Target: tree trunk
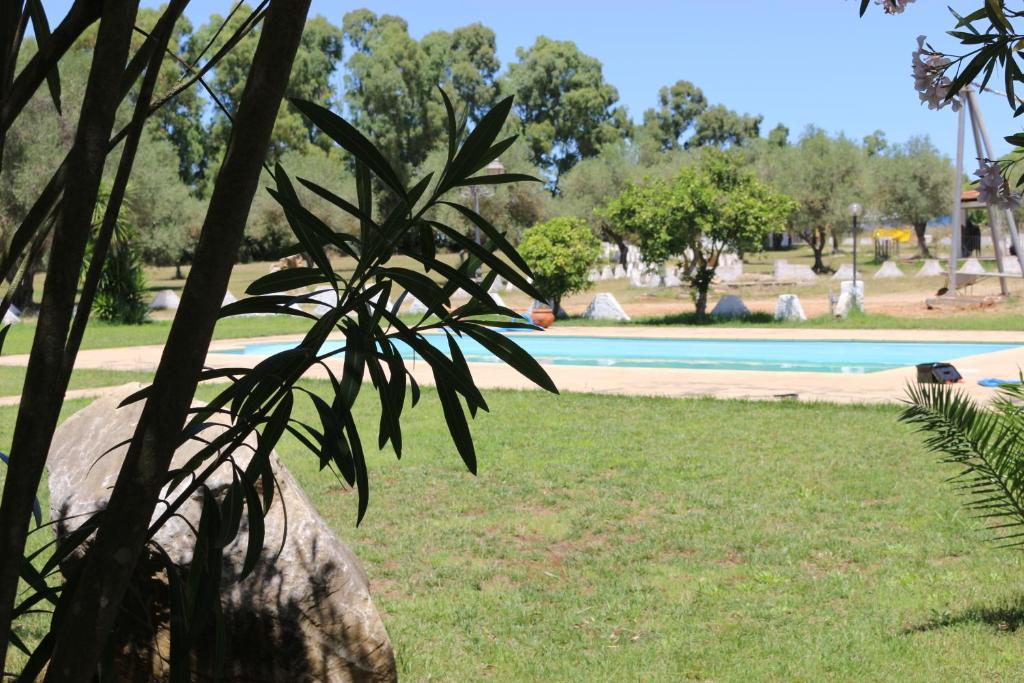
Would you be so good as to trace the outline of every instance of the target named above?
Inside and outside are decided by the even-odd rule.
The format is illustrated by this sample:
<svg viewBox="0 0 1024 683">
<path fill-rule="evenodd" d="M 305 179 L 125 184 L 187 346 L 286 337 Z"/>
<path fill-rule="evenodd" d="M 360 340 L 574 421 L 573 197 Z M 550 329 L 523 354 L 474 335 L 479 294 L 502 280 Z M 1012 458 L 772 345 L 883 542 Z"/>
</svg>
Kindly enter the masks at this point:
<svg viewBox="0 0 1024 683">
<path fill-rule="evenodd" d="M 831 230 L 832 250 L 832 254 L 836 254 L 840 253 L 839 236 L 838 232 L 834 230 Z M 856 239 L 856 234 L 853 238 Z"/>
<path fill-rule="evenodd" d="M 624 268 L 626 268 L 628 264 L 627 258 L 628 254 L 628 246 L 623 238 L 617 235 L 612 237 L 619 249 L 619 264 Z"/>
<path fill-rule="evenodd" d="M 913 225 L 922 258 L 931 259 L 932 255 L 927 247 L 926 238 L 926 230 L 927 222 L 915 222 Z"/>
<path fill-rule="evenodd" d="M 47 674 L 47 683 L 79 681 L 96 670 L 98 657 L 108 637 L 148 534 L 148 526 L 196 388 L 262 168 L 276 117 L 308 12 L 309 0 L 271 0 L 232 130 L 223 164 L 216 180 L 191 270 L 147 401 L 94 542 L 82 564 L 78 585 L 66 608 L 75 618 L 62 621 Z"/>
<path fill-rule="evenodd" d="M 799 233 L 802 240 L 811 247 L 814 258 L 814 263 L 811 270 L 819 274 L 829 271 L 823 263 L 823 252 L 827 242 L 827 237 L 823 228 L 814 228 L 807 231 L 803 231 Z"/>
<path fill-rule="evenodd" d="M 698 323 L 703 323 L 707 321 L 707 315 L 706 311 L 707 307 L 709 283 L 696 284 L 697 296 L 695 300 L 695 321 Z"/>
<path fill-rule="evenodd" d="M 64 389 L 62 385 L 65 341 L 68 333 L 94 207 L 117 109 L 119 86 L 128 55 L 138 2 L 125 1 L 104 4 L 74 144 L 68 156 L 68 175 L 56 224 L 38 324 L 26 373 L 25 387 L 13 435 L 10 462 L 0 507 L 0 671 L 4 668 L 12 614 L 31 511 L 63 401 Z"/>
</svg>

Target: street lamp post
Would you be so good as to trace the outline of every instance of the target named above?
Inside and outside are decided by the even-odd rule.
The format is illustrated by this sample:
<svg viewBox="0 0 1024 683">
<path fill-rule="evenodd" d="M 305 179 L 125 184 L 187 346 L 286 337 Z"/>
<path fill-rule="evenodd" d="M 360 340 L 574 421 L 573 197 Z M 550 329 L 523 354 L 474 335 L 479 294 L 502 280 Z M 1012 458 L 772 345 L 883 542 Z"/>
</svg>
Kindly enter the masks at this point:
<svg viewBox="0 0 1024 683">
<path fill-rule="evenodd" d="M 849 211 L 852 218 L 853 244 L 853 271 L 852 290 L 851 294 L 855 307 L 857 304 L 857 263 L 858 233 L 858 219 L 862 209 L 861 205 L 857 202 L 849 204 Z"/>
<path fill-rule="evenodd" d="M 463 196 L 468 196 L 473 198 L 473 208 L 475 213 L 479 214 L 480 210 L 479 201 L 481 196 L 488 197 L 494 195 L 494 190 L 489 186 L 472 185 L 463 189 Z M 505 167 L 497 158 L 487 165 L 484 169 L 487 175 L 499 175 L 505 172 Z M 480 228 L 475 226 L 474 241 L 479 244 L 482 244 L 482 236 Z"/>
</svg>

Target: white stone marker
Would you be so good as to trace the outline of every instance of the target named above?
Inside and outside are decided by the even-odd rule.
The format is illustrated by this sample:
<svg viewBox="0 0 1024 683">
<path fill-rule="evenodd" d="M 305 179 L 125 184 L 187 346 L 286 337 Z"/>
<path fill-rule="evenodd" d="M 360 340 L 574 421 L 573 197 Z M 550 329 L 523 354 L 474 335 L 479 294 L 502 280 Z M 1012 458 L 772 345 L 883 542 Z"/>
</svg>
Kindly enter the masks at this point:
<svg viewBox="0 0 1024 683">
<path fill-rule="evenodd" d="M 937 259 L 927 259 L 915 275 L 915 277 L 927 277 L 940 276 L 945 274 L 945 271 Z"/>
<path fill-rule="evenodd" d="M 625 312 L 614 296 L 610 293 L 598 293 L 590 303 L 584 313 L 582 318 L 597 320 L 629 321 L 630 317 Z"/>
<path fill-rule="evenodd" d="M 845 263 L 840 266 L 837 272 L 833 275 L 831 279 L 836 280 L 849 280 L 853 278 L 854 274 L 853 268 L 851 264 Z M 857 279 L 861 280 L 859 271 L 857 274 Z"/>
<path fill-rule="evenodd" d="M 903 273 L 893 261 L 885 261 L 873 277 L 880 279 L 898 278 L 905 277 Z"/>
<path fill-rule="evenodd" d="M 751 312 L 737 295 L 724 295 L 716 304 L 710 315 L 719 318 L 740 318 L 748 316 Z"/>
<path fill-rule="evenodd" d="M 180 299 L 174 291 L 169 289 L 158 292 L 149 306 L 149 310 L 177 310 L 180 303 Z"/>
<path fill-rule="evenodd" d="M 958 273 L 965 274 L 984 274 L 987 272 L 977 258 L 970 258 L 965 261 L 958 271 Z"/>
<path fill-rule="evenodd" d="M 774 313 L 774 320 L 779 321 L 804 321 L 807 319 L 798 296 L 793 294 L 783 294 L 778 297 Z"/>
<path fill-rule="evenodd" d="M 864 312 L 864 284 L 863 280 L 857 280 L 855 290 L 852 281 L 845 281 L 841 283 L 841 292 L 833 313 L 839 317 L 846 318 L 854 307 Z"/>
</svg>

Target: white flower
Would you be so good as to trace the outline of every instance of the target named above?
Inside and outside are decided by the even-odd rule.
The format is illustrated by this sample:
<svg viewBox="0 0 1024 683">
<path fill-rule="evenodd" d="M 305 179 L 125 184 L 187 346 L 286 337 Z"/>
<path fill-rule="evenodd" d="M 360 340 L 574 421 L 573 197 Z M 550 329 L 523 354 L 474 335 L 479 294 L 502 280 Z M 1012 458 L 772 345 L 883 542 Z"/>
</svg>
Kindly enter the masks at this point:
<svg viewBox="0 0 1024 683">
<path fill-rule="evenodd" d="M 886 14 L 902 14 L 907 5 L 912 3 L 916 0 L 875 0 L 875 4 L 882 6 Z"/>
<path fill-rule="evenodd" d="M 978 187 L 979 195 L 979 201 L 1005 209 L 1016 209 L 1021 203 L 1021 193 L 1011 191 L 1009 184 L 1002 175 L 999 166 L 986 160 L 981 160 L 979 169 L 974 173 L 979 179 Z"/>
<path fill-rule="evenodd" d="M 947 101 L 951 80 L 944 75 L 946 67 L 951 63 L 949 59 L 925 47 L 926 36 L 917 37 L 918 49 L 912 52 L 912 71 L 916 89 L 922 102 L 927 103 L 930 109 L 940 109 L 947 104 L 951 104 L 953 111 L 959 111 L 961 104 L 958 98 L 954 97 Z"/>
</svg>

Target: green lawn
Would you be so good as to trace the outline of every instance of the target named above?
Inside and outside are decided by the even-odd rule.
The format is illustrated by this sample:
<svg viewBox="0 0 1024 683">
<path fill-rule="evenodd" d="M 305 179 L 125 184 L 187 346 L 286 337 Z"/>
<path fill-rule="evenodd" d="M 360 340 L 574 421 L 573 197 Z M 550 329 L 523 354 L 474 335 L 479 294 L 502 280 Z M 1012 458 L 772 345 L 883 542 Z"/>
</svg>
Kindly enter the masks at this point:
<svg viewBox="0 0 1024 683">
<path fill-rule="evenodd" d="M 434 394 L 426 390 L 423 404 L 408 413 L 403 460 L 398 463 L 390 451 L 371 456 L 371 503 L 362 527 L 354 529 L 355 499 L 292 441 L 282 442 L 281 455 L 327 520 L 363 559 L 394 644 L 403 680 L 611 681 L 616 680 L 1016 680 L 1024 655 L 1024 593 L 1016 582 L 1024 566 L 1019 552 L 991 548 L 942 480 L 948 474 L 920 447 L 920 439 L 895 421 L 896 408 L 778 403 L 626 398 L 576 394 L 553 398 L 536 392 L 488 392 L 492 412 L 474 423 L 480 461 L 479 477 L 467 474 L 442 428 Z M 0 444 L 9 443 L 12 410 L 0 408 Z M 359 416 L 367 442 L 375 431 L 365 399 Z"/>
<path fill-rule="evenodd" d="M 135 372 L 92 369 L 79 369 L 74 372 L 69 383 L 69 390 L 99 387 L 114 386 L 131 382 L 147 382 L 151 380 L 152 373 L 145 372 Z M 23 387 L 26 369 L 20 366 L 0 366 L 0 396 L 7 396 L 20 395 Z"/>
<path fill-rule="evenodd" d="M 163 344 L 169 332 L 171 320 L 154 320 L 138 326 L 108 324 L 99 322 L 90 322 L 83 340 L 82 349 L 111 348 Z M 215 330 L 215 339 L 226 339 L 304 333 L 310 328 L 310 320 L 293 316 L 276 315 L 270 316 L 228 318 L 220 321 Z M 12 325 L 3 348 L 4 355 L 29 353 L 35 328 L 34 323 Z"/>
<path fill-rule="evenodd" d="M 775 322 L 770 314 L 754 313 L 745 319 L 729 320 L 710 319 L 700 326 L 761 328 L 868 329 L 905 329 L 991 331 L 1024 331 L 1024 314 L 1015 312 L 977 311 L 939 317 L 906 317 L 868 313 L 853 315 L 846 319 L 840 319 L 830 315 L 816 316 L 802 322 Z M 558 324 L 576 326 L 599 327 L 625 325 L 646 326 L 697 326 L 693 312 L 657 317 L 639 317 L 628 323 L 573 318 Z"/>
</svg>

